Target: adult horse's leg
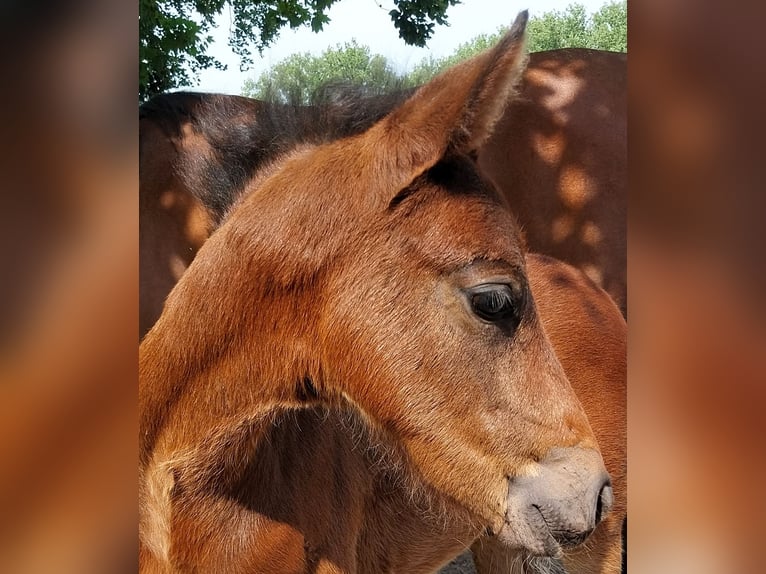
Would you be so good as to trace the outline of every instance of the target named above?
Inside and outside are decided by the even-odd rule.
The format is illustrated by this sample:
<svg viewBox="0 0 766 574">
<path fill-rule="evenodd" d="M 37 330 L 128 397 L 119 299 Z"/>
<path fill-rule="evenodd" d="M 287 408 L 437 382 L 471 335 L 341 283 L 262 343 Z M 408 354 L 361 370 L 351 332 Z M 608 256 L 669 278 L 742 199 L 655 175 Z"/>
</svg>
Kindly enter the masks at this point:
<svg viewBox="0 0 766 574">
<path fill-rule="evenodd" d="M 627 326 L 618 309 L 609 296 L 580 272 L 565 264 L 544 256 L 531 255 L 527 258 L 529 279 L 542 322 L 563 367 L 588 416 L 612 480 L 615 501 L 611 512 L 583 545 L 567 552 L 563 559 L 568 574 L 618 574 L 622 566 L 622 532 L 627 510 L 626 429 L 626 380 Z M 522 557 L 502 548 L 492 537 L 485 536 L 475 542 L 472 549 L 478 574 L 493 574 L 521 572 Z"/>
</svg>

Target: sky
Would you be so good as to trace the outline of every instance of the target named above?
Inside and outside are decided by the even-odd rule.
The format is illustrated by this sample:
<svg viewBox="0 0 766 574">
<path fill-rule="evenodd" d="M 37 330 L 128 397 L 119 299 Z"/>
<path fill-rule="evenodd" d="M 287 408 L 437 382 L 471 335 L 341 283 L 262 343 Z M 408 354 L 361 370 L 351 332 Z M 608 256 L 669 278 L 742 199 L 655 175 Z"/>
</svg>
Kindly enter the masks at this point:
<svg viewBox="0 0 766 574">
<path fill-rule="evenodd" d="M 228 46 L 228 35 L 231 21 L 229 9 L 225 8 L 212 33 L 214 41 L 207 52 L 228 66 L 226 71 L 208 69 L 201 73 L 197 84 L 188 88 L 196 91 L 239 94 L 246 79 L 254 78 L 293 53 L 309 52 L 318 55 L 326 49 L 355 39 L 359 44 L 370 46 L 371 52 L 383 55 L 400 72 L 408 70 L 428 55 L 438 58 L 451 54 L 457 46 L 480 34 L 497 32 L 498 27 L 511 24 L 519 10 L 529 9 L 531 17 L 552 10 L 562 10 L 575 0 L 535 0 L 534 4 L 517 0 L 462 0 L 461 4 L 450 7 L 447 12 L 449 26 L 436 26 L 426 48 L 409 47 L 400 39 L 388 13 L 394 6 L 392 0 L 339 0 L 328 10 L 330 21 L 320 33 L 314 33 L 306 26 L 295 30 L 283 29 L 276 41 L 259 56 L 255 50 L 253 64 L 248 71 L 240 71 L 240 60 Z M 586 7 L 588 14 L 596 11 L 608 0 L 576 0 Z"/>
</svg>

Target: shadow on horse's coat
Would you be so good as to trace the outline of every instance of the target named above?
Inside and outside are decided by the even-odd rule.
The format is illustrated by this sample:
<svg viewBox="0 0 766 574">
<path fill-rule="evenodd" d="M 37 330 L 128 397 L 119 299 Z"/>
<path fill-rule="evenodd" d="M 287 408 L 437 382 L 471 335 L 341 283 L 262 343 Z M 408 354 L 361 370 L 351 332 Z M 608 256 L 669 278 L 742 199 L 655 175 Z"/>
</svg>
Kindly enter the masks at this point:
<svg viewBox="0 0 766 574">
<path fill-rule="evenodd" d="M 521 223 L 529 249 L 558 258 L 581 269 L 608 292 L 626 313 L 626 167 L 626 55 L 578 48 L 531 54 L 518 88 L 520 94 L 511 100 L 486 143 L 478 151 L 479 166 L 495 183 Z M 288 106 L 228 95 L 177 93 L 160 95 L 141 107 L 141 336 L 158 319 L 165 297 L 200 246 L 200 230 L 206 238 L 253 177 L 265 171 L 275 160 L 299 145 L 323 143 L 365 131 L 412 92 L 368 95 L 345 86 L 337 97 L 320 97 L 315 106 Z"/>
<path fill-rule="evenodd" d="M 479 165 L 501 190 L 521 223 L 530 249 L 562 260 L 580 269 L 614 298 L 625 316 L 627 311 L 627 54 L 581 49 L 568 49 L 531 54 L 519 97 L 512 101 L 479 155 Z"/>
<path fill-rule="evenodd" d="M 525 272 L 523 246 L 514 221 L 471 158 L 491 132 L 522 65 L 519 24 L 497 48 L 435 79 L 362 134 L 321 145 L 299 146 L 262 171 L 230 209 L 171 293 L 162 316 L 141 344 L 140 530 L 142 571 L 311 571 L 315 572 L 416 571 L 438 567 L 488 527 L 506 547 L 557 556 L 562 548 L 581 541 L 609 509 L 611 493 L 592 431 L 538 321 Z M 385 498 L 403 495 L 417 512 L 402 518 Z"/>
</svg>

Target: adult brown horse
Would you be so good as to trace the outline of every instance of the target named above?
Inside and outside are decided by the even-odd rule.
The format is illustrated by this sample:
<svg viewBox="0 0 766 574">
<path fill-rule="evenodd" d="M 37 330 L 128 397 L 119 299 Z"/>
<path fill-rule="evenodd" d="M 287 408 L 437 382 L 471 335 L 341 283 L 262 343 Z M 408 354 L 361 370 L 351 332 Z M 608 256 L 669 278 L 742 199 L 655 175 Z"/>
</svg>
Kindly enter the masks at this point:
<svg viewBox="0 0 766 574">
<path fill-rule="evenodd" d="M 438 77 L 362 134 L 319 146 L 300 146 L 259 174 L 201 250 L 170 295 L 160 319 L 143 340 L 140 352 L 140 561 L 142 570 L 349 572 L 388 569 L 378 549 L 393 545 L 405 556 L 422 556 L 421 568 L 437 566 L 488 527 L 505 546 L 548 556 L 584 539 L 611 504 L 611 490 L 589 425 L 537 319 L 524 268 L 523 248 L 513 220 L 471 159 L 500 115 L 522 61 L 523 16 L 495 49 Z M 324 449 L 325 439 L 302 431 L 296 444 L 278 423 L 286 416 L 300 416 L 319 405 L 351 414 L 354 425 L 378 447 L 382 473 L 432 510 L 419 518 L 432 527 L 408 530 L 394 519 L 374 521 L 387 513 L 378 490 L 365 489 L 359 450 Z M 373 536 L 364 525 L 378 525 Z"/>
<path fill-rule="evenodd" d="M 580 269 L 612 296 L 626 316 L 627 308 L 627 54 L 580 49 L 533 53 L 523 79 L 520 96 L 511 102 L 491 137 L 479 152 L 479 165 L 501 190 L 521 223 L 530 249 L 567 262 Z"/>
<path fill-rule="evenodd" d="M 519 86 L 519 96 L 509 103 L 492 136 L 479 150 L 479 164 L 501 190 L 522 225 L 529 248 L 576 265 L 610 293 L 624 311 L 626 307 L 626 55 L 575 48 L 532 54 Z M 241 97 L 204 94 L 174 93 L 158 97 L 141 108 L 141 217 L 140 334 L 144 334 L 159 316 L 165 298 L 211 231 L 221 220 L 232 196 L 240 194 L 251 177 L 281 154 L 301 143 L 317 143 L 361 132 L 390 111 L 405 95 L 366 98 L 361 105 L 357 98 L 315 107 L 282 106 Z"/>
</svg>

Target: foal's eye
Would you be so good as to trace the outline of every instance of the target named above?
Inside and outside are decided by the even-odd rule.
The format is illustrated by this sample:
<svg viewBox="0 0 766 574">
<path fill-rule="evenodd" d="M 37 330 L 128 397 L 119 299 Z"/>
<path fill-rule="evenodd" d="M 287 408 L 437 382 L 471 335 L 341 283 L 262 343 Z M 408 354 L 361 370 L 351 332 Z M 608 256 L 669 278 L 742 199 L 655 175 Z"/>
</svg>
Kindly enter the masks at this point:
<svg viewBox="0 0 766 574">
<path fill-rule="evenodd" d="M 479 318 L 492 322 L 498 322 L 511 316 L 515 316 L 517 310 L 516 307 L 514 294 L 509 285 L 503 284 L 485 284 L 468 290 L 468 295 L 472 310 Z"/>
</svg>

